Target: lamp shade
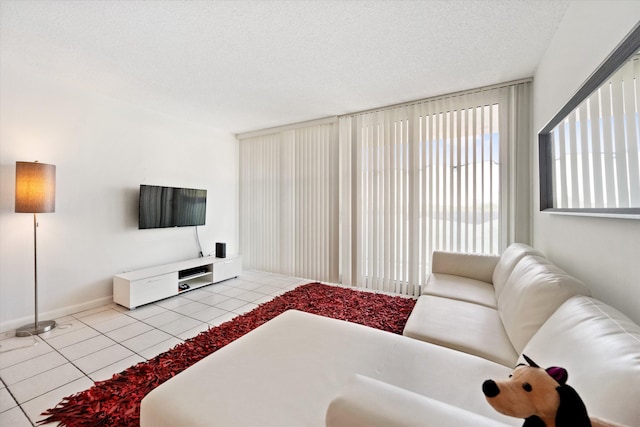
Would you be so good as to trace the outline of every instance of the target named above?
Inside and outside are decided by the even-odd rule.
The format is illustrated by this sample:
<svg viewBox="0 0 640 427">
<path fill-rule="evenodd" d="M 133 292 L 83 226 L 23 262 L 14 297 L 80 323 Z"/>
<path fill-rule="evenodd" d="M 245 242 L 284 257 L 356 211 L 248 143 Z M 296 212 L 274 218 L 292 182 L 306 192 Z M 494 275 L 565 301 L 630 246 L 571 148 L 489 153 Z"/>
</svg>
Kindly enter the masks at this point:
<svg viewBox="0 0 640 427">
<path fill-rule="evenodd" d="M 26 213 L 42 213 L 55 212 L 56 167 L 55 165 L 33 162 L 16 162 L 15 212 Z"/>
</svg>

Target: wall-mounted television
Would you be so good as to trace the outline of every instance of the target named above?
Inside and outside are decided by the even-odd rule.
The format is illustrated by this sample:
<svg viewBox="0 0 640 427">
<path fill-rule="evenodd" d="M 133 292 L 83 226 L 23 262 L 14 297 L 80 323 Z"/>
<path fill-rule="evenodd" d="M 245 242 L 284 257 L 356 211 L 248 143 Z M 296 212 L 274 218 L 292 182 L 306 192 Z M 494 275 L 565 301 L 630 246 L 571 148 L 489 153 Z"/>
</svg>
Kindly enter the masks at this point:
<svg viewBox="0 0 640 427">
<path fill-rule="evenodd" d="M 139 229 L 162 228 L 205 225 L 206 217 L 206 210 L 207 190 L 149 185 L 140 185 L 139 204 Z"/>
</svg>

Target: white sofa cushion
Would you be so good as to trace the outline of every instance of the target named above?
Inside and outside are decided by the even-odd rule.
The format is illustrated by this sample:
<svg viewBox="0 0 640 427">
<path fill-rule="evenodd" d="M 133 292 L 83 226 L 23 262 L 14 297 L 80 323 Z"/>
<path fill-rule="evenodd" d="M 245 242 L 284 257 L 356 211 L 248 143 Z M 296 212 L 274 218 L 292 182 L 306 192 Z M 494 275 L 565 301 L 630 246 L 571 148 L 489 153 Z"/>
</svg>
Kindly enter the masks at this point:
<svg viewBox="0 0 640 427">
<path fill-rule="evenodd" d="M 496 297 L 493 285 L 489 283 L 478 280 L 465 277 L 441 273 L 432 273 L 429 277 L 427 283 L 422 292 L 422 295 L 431 295 L 460 300 L 482 305 L 495 309 L 497 305 Z"/>
<path fill-rule="evenodd" d="M 215 427 L 324 426 L 327 408 L 353 374 L 361 374 L 497 420 L 505 419 L 488 405 L 480 388 L 484 379 L 507 376 L 512 369 L 489 361 L 453 350 L 356 324 L 291 310 L 280 315 L 200 361 L 150 392 L 141 402 L 141 427 L 198 426 Z"/>
<path fill-rule="evenodd" d="M 512 346 L 497 310 L 492 308 L 481 305 L 458 300 L 426 295 L 422 295 L 418 300 L 403 330 L 403 335 L 481 357 L 512 368 L 517 360 L 518 354 Z"/>
<path fill-rule="evenodd" d="M 432 254 L 431 272 L 436 273 L 443 273 L 478 280 L 484 282 L 491 283 L 496 265 L 497 265 L 501 257 L 487 254 L 452 252 L 435 250 Z"/>
<path fill-rule="evenodd" d="M 523 352 L 542 367 L 559 366 L 566 368 L 569 375 L 568 384 L 574 387 L 584 402 L 590 415 L 621 423 L 630 426 L 640 426 L 640 408 L 638 397 L 640 393 L 640 327 L 619 311 L 598 300 L 583 296 L 576 296 L 569 299 L 557 309 L 526 345 Z"/>
<path fill-rule="evenodd" d="M 589 295 L 589 291 L 582 282 L 568 274 L 542 257 L 529 255 L 525 255 L 515 266 L 498 298 L 498 310 L 506 331 L 515 350 L 520 353 L 531 338 L 555 310 L 570 297 L 578 294 Z"/>
<path fill-rule="evenodd" d="M 338 396 L 332 400 L 327 411 L 326 420 L 326 427 L 414 427 L 418 426 L 431 427 L 460 427 L 464 426 L 487 427 L 496 427 L 521 424 L 520 420 L 505 417 L 506 424 L 500 422 L 449 404 L 367 377 L 359 375 L 354 375 L 340 392 Z"/>
<path fill-rule="evenodd" d="M 496 297 L 498 299 L 508 278 L 519 261 L 526 255 L 532 255 L 543 256 L 539 251 L 525 244 L 519 243 L 514 243 L 509 246 L 502 254 L 499 261 L 493 270 L 492 282 L 494 286 Z"/>
</svg>

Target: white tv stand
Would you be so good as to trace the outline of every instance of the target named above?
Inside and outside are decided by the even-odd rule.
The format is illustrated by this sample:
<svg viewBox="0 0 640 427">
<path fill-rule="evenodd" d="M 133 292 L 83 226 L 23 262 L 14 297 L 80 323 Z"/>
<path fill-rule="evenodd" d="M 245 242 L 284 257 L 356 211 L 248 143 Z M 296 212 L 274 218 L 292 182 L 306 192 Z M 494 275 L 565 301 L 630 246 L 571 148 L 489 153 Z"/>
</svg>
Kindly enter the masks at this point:
<svg viewBox="0 0 640 427">
<path fill-rule="evenodd" d="M 217 258 L 213 256 L 205 257 L 138 270 L 115 275 L 113 279 L 113 298 L 114 302 L 130 309 L 195 289 L 235 277 L 241 273 L 241 256 L 233 256 L 225 258 Z"/>
</svg>

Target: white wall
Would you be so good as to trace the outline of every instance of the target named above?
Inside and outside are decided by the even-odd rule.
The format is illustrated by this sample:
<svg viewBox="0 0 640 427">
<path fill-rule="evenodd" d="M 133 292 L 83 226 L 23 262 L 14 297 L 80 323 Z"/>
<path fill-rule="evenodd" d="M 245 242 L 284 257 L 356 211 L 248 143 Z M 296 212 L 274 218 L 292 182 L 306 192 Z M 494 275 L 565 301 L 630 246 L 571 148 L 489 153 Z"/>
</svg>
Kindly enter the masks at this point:
<svg viewBox="0 0 640 427">
<path fill-rule="evenodd" d="M 640 221 L 634 220 L 554 215 L 539 212 L 539 190 L 536 135 L 534 139 L 535 165 L 533 169 L 534 193 L 534 246 L 565 270 L 581 279 L 590 286 L 594 296 L 612 305 L 640 324 Z M 560 26 L 534 77 L 534 132 L 540 130 L 572 96 L 589 76 L 637 23 L 640 16 L 640 1 L 574 1 L 570 5 Z"/>
<path fill-rule="evenodd" d="M 33 215 L 14 213 L 15 161 L 38 161 L 57 165 L 56 213 L 39 214 L 38 244 L 39 310 L 41 321 L 111 301 L 113 274 L 128 270 L 197 257 L 199 252 L 194 227 L 152 230 L 137 230 L 138 189 L 141 183 L 208 189 L 207 225 L 198 229 L 205 254 L 212 252 L 217 241 L 226 242 L 229 254 L 238 251 L 238 148 L 235 136 L 207 127 L 205 119 L 195 123 L 184 119 L 190 114 L 168 115 L 161 111 L 172 111 L 166 105 L 132 102 L 135 96 L 112 96 L 99 79 L 77 81 L 54 69 L 44 69 L 14 55 L 5 55 L 1 64 L 0 79 L 0 330 L 5 331 L 33 321 Z"/>
</svg>

